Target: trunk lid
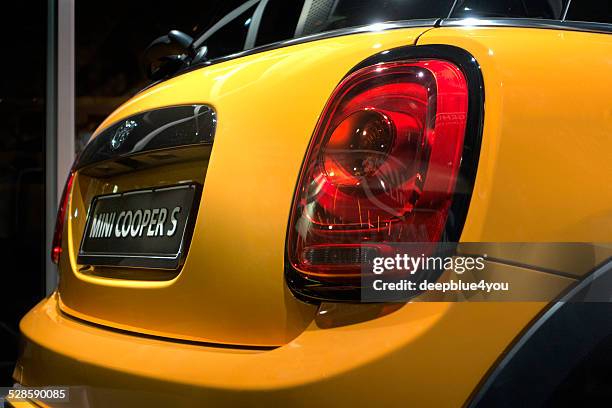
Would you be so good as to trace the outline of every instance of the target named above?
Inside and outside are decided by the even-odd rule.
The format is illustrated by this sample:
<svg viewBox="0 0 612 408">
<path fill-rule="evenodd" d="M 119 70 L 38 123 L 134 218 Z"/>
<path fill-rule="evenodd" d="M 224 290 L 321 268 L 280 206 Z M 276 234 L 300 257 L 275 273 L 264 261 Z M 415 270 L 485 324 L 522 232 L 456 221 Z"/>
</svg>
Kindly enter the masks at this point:
<svg viewBox="0 0 612 408">
<path fill-rule="evenodd" d="M 260 346 L 276 346 L 287 343 L 305 329 L 314 317 L 315 307 L 295 299 L 284 283 L 284 262 L 286 231 L 294 190 L 304 155 L 318 118 L 334 88 L 351 68 L 367 57 L 383 50 L 412 44 L 428 28 L 406 28 L 332 38 L 276 49 L 224 62 L 190 72 L 161 83 L 137 95 L 121 107 L 104 122 L 97 133 L 134 115 L 163 107 L 202 104 L 213 108 L 216 113 L 216 132 L 212 150 L 196 152 L 173 151 L 177 159 L 150 158 L 149 165 L 123 169 L 105 174 L 77 171 L 64 233 L 63 254 L 60 263 L 60 307 L 66 313 L 87 321 L 144 334 L 215 343 Z M 79 261 L 79 251 L 94 197 L 187 184 L 202 186 L 197 194 L 191 242 L 180 269 L 174 272 L 145 266 L 91 266 Z"/>
</svg>

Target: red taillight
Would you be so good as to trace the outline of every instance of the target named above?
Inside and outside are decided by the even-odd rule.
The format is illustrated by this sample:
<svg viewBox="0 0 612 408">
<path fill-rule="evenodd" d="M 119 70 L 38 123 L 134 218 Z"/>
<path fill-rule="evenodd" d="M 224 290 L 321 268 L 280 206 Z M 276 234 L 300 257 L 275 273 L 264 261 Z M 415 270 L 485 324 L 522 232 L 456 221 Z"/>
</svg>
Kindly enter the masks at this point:
<svg viewBox="0 0 612 408">
<path fill-rule="evenodd" d="M 58 264 L 62 250 L 62 236 L 68 203 L 70 196 L 75 173 L 71 171 L 66 182 L 59 205 L 56 221 L 52 244 L 51 255 L 52 262 Z"/>
<path fill-rule="evenodd" d="M 468 84 L 461 69 L 449 61 L 434 59 L 387 62 L 364 67 L 345 78 L 332 95 L 317 126 L 300 175 L 288 231 L 288 267 L 301 278 L 324 290 L 326 284 L 350 286 L 358 282 L 364 260 L 389 253 L 390 243 L 413 242 L 438 242 L 442 238 L 449 213 L 461 163 L 468 109 Z"/>
</svg>

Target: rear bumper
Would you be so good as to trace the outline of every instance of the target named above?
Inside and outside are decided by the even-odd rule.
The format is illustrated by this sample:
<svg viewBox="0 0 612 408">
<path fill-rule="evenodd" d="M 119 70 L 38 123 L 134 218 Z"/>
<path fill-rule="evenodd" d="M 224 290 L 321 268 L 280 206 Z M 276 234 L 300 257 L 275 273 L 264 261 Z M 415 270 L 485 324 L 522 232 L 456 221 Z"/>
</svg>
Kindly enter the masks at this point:
<svg viewBox="0 0 612 408">
<path fill-rule="evenodd" d="M 35 403 L 27 401 L 16 401 L 14 402 L 10 401 L 6 401 L 4 407 L 5 408 L 39 408 L 40 406 L 35 404 Z"/>
<path fill-rule="evenodd" d="M 321 315 L 298 337 L 284 346 L 271 350 L 231 349 L 173 342 L 113 331 L 75 320 L 59 312 L 56 295 L 44 300 L 25 316 L 21 323 L 25 346 L 18 364 L 19 382 L 27 386 L 62 385 L 71 386 L 71 401 L 84 398 L 93 406 L 132 406 L 146 404 L 157 406 L 227 406 L 279 404 L 297 406 L 327 406 L 372 404 L 386 406 L 404 405 L 411 400 L 416 406 L 459 406 L 463 404 L 488 370 L 513 339 L 546 304 L 538 303 L 410 303 L 383 317 L 345 325 L 355 315 L 356 305 L 330 306 L 327 314 Z"/>
</svg>

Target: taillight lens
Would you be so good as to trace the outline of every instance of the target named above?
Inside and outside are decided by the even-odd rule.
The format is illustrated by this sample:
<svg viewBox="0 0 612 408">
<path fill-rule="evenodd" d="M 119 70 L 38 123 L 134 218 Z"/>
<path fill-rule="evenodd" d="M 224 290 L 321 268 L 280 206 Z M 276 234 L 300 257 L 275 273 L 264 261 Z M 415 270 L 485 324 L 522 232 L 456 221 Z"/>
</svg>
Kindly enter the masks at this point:
<svg viewBox="0 0 612 408">
<path fill-rule="evenodd" d="M 53 263 L 58 264 L 62 250 L 62 237 L 66 215 L 67 208 L 72 189 L 73 180 L 75 175 L 74 171 L 71 171 L 66 182 L 59 204 L 51 250 L 51 258 Z"/>
<path fill-rule="evenodd" d="M 386 62 L 362 68 L 345 78 L 333 93 L 317 126 L 300 175 L 289 226 L 287 255 L 290 269 L 301 277 L 316 283 L 324 290 L 326 283 L 351 286 L 357 284 L 363 261 L 374 256 L 383 256 L 390 251 L 389 243 L 408 242 L 437 242 L 442 239 L 461 163 L 468 108 L 468 87 L 465 76 L 457 66 L 446 60 L 425 59 L 414 61 Z"/>
</svg>

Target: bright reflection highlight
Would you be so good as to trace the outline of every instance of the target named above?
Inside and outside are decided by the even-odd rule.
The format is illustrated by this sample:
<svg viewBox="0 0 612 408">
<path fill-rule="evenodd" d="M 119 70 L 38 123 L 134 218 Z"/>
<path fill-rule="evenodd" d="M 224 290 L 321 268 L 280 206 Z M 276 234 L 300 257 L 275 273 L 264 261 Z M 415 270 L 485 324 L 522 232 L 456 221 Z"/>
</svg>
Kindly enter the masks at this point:
<svg viewBox="0 0 612 408">
<path fill-rule="evenodd" d="M 365 28 L 369 31 L 382 31 L 390 27 L 390 25 L 389 24 L 381 23 L 374 23 L 370 25 Z"/>
</svg>

